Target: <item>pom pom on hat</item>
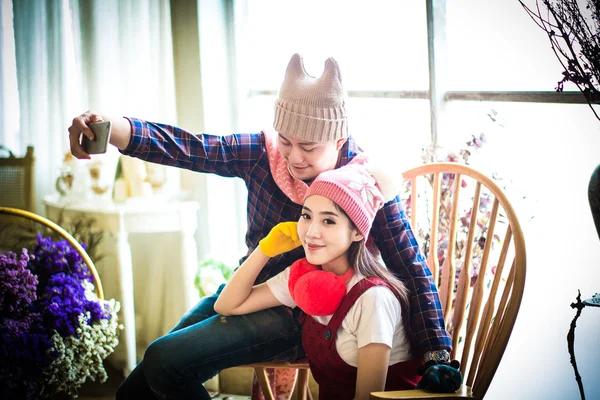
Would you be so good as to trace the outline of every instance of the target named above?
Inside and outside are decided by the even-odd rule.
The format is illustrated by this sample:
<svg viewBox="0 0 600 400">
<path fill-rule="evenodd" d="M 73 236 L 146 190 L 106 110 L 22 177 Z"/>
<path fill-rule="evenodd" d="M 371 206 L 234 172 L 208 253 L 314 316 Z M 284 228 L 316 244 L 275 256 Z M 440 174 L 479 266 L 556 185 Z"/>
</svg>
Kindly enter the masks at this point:
<svg viewBox="0 0 600 400">
<path fill-rule="evenodd" d="M 376 184 L 384 198 L 384 204 L 396 197 L 399 193 L 402 187 L 402 184 L 404 180 L 402 174 L 398 173 L 390 173 L 390 168 L 385 168 L 382 164 L 372 161 L 365 153 L 361 153 L 353 158 L 350 164 L 359 164 L 365 167 L 367 172 L 376 180 Z"/>
<path fill-rule="evenodd" d="M 392 174 L 382 166 L 371 162 L 365 164 L 368 173 L 372 175 L 376 181 L 376 183 L 382 193 L 385 203 L 395 198 L 399 193 L 402 186 L 403 178 L 401 173 Z"/>
</svg>

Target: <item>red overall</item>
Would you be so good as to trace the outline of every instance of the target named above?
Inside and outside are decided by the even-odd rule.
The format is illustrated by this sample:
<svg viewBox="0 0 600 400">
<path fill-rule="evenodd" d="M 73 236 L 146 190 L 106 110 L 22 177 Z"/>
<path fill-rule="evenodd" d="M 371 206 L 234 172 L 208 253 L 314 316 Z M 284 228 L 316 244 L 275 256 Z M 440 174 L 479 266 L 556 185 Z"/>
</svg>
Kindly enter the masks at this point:
<svg viewBox="0 0 600 400">
<path fill-rule="evenodd" d="M 349 310 L 359 297 L 368 289 L 374 286 L 390 286 L 384 281 L 375 277 L 363 279 L 353 286 L 344 298 L 327 326 L 322 325 L 309 316 L 303 314 L 304 320 L 302 335 L 302 342 L 309 361 L 312 374 L 319 386 L 319 400 L 350 400 L 354 398 L 357 374 L 357 368 L 350 365 L 343 361 L 338 354 L 335 343 L 336 333 Z M 413 389 L 422 377 L 416 372 L 421 363 L 416 359 L 391 365 L 388 369 L 385 390 L 400 390 Z"/>
</svg>

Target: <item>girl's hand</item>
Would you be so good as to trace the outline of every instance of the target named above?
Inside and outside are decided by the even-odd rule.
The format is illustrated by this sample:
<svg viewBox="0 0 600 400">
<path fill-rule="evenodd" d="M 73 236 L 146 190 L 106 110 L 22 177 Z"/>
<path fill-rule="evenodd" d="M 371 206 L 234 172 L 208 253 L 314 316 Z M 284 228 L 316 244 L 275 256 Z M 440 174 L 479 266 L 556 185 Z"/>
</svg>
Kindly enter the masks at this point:
<svg viewBox="0 0 600 400">
<path fill-rule="evenodd" d="M 298 236 L 297 229 L 297 222 L 282 222 L 273 227 L 269 234 L 259 242 L 260 249 L 266 256 L 271 257 L 287 252 L 301 245 L 302 244 Z"/>
</svg>

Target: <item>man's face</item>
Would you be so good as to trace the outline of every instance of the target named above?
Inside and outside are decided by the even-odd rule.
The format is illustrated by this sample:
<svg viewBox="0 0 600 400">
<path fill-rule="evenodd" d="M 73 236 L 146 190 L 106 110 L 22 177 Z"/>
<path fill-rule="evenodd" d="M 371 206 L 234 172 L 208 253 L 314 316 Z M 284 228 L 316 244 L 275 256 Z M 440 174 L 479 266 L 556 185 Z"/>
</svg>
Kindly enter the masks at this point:
<svg viewBox="0 0 600 400">
<path fill-rule="evenodd" d="M 303 141 L 280 134 L 278 136 L 278 150 L 288 163 L 288 168 L 291 175 L 295 178 L 301 180 L 309 180 L 313 179 L 322 172 L 329 170 L 334 169 L 338 160 L 339 151 L 345 142 L 345 137 L 334 142 L 327 142 L 319 143 Z"/>
</svg>

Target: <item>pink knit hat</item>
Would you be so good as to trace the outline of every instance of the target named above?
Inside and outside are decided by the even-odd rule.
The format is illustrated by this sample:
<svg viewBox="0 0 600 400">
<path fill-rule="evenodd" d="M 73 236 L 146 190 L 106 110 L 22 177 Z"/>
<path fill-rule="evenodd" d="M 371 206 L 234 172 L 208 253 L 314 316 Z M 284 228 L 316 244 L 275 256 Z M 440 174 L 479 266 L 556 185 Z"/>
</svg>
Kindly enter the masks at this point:
<svg viewBox="0 0 600 400">
<path fill-rule="evenodd" d="M 343 209 L 356 226 L 361 234 L 366 240 L 377 212 L 385 202 L 384 196 L 378 186 L 375 178 L 370 174 L 365 166 L 360 164 L 349 164 L 337 169 L 325 171 L 318 175 L 310 186 L 306 194 L 305 199 L 312 195 L 321 195 L 330 199 Z"/>
<path fill-rule="evenodd" d="M 281 88 L 275 104 L 275 114 L 274 129 L 282 135 L 309 142 L 331 142 L 348 136 L 348 126 L 345 101 L 346 97 L 346 92 L 342 84 L 340 71 L 338 63 L 332 58 L 326 59 L 323 75 L 318 78 L 308 75 L 304 67 L 302 57 L 298 54 L 294 54 L 289 62 Z"/>
</svg>

